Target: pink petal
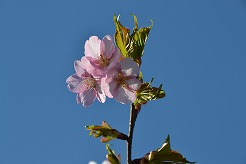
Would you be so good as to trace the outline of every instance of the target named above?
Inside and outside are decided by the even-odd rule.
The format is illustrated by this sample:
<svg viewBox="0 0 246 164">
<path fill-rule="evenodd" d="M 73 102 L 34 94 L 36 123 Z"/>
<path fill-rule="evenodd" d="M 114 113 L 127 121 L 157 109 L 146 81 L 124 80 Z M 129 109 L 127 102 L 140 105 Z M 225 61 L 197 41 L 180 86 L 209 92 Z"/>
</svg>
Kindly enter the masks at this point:
<svg viewBox="0 0 246 164">
<path fill-rule="evenodd" d="M 129 90 L 126 88 L 124 88 L 125 94 L 129 101 L 130 99 L 131 103 L 134 103 L 136 100 L 136 91 L 130 90 Z"/>
<path fill-rule="evenodd" d="M 112 77 L 109 78 L 105 77 L 101 79 L 101 85 L 103 92 L 104 90 L 105 95 L 109 97 L 109 98 L 113 98 L 112 94 L 110 93 L 110 89 L 109 82 L 110 80 L 110 82 L 114 80 L 111 80 L 114 78 Z M 113 87 L 115 88 L 115 86 L 110 86 Z"/>
<path fill-rule="evenodd" d="M 108 68 L 106 67 L 102 67 L 100 64 L 99 66 L 98 59 L 95 59 L 91 57 L 82 57 L 81 61 L 82 60 L 85 61 L 86 70 L 91 74 L 96 77 L 103 77 L 106 75 Z"/>
<path fill-rule="evenodd" d="M 115 50 L 110 59 L 110 66 L 109 64 L 108 69 L 110 69 L 114 67 L 115 67 L 116 63 L 118 63 L 120 58 L 120 52 L 118 48 L 115 48 Z"/>
<path fill-rule="evenodd" d="M 113 96 L 116 100 L 117 101 L 123 104 L 130 103 L 130 102 L 126 93 L 125 94 L 125 89 L 121 88 L 123 87 L 119 87 L 117 88 L 113 91 L 111 91 Z"/>
<path fill-rule="evenodd" d="M 66 83 L 68 84 L 68 88 L 71 92 L 78 93 L 84 92 L 87 88 L 88 87 L 84 82 L 82 78 L 81 78 L 76 74 L 74 74 L 67 78 Z"/>
<path fill-rule="evenodd" d="M 87 57 L 83 56 L 81 59 L 82 66 L 81 67 L 85 69 L 88 73 L 92 74 L 93 70 L 95 69 L 90 63 Z"/>
<path fill-rule="evenodd" d="M 101 67 L 99 63 L 99 59 L 97 58 L 93 58 L 89 56 L 85 56 L 85 57 L 92 66 L 96 68 L 100 68 Z M 83 57 L 82 56 L 82 58 L 83 58 Z"/>
<path fill-rule="evenodd" d="M 106 96 L 104 92 L 100 86 L 98 84 L 96 87 L 96 92 L 97 90 L 96 95 L 96 96 L 99 102 L 104 103 L 106 100 Z"/>
<path fill-rule="evenodd" d="M 120 74 L 121 70 L 121 65 L 118 63 L 116 63 L 115 66 L 112 67 L 108 70 L 107 75 L 109 76 L 113 75 L 117 75 L 117 77 L 119 72 Z"/>
<path fill-rule="evenodd" d="M 85 56 L 91 57 L 94 58 L 98 58 L 98 57 L 100 53 L 100 47 L 101 41 L 97 36 L 93 36 L 89 38 L 90 39 L 86 41 L 85 45 L 84 49 L 85 47 Z"/>
<path fill-rule="evenodd" d="M 74 63 L 74 67 L 77 75 L 80 77 L 82 77 L 82 76 L 85 72 L 85 70 L 82 65 L 82 62 L 78 61 L 75 61 Z"/>
<path fill-rule="evenodd" d="M 102 39 L 102 41 L 100 47 L 100 51 L 104 53 L 102 54 L 109 58 L 111 57 L 113 52 L 114 52 L 115 48 L 113 40 L 111 36 L 107 35 Z"/>
<path fill-rule="evenodd" d="M 134 77 L 132 78 L 127 80 L 127 84 L 130 89 L 131 90 L 136 91 L 140 88 L 141 84 L 141 81 Z"/>
<path fill-rule="evenodd" d="M 94 89 L 91 89 L 87 90 L 81 93 L 78 93 L 76 99 L 77 99 L 77 103 L 80 104 L 80 103 L 85 107 L 86 107 L 90 106 L 95 99 L 96 97 L 96 91 Z"/>
<path fill-rule="evenodd" d="M 123 73 L 124 71 L 125 75 L 126 76 L 133 76 L 137 77 L 139 73 L 139 68 L 136 62 L 131 59 L 133 58 L 126 58 L 122 60 L 121 59 L 120 63 L 122 70 Z"/>
</svg>

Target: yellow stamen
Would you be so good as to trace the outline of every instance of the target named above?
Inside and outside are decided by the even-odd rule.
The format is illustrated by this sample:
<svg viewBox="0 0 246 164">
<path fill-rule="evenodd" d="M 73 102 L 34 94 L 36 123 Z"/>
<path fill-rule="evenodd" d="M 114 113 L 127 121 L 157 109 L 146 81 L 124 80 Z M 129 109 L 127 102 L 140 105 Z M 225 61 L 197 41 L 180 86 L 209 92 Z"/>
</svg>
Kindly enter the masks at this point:
<svg viewBox="0 0 246 164">
<path fill-rule="evenodd" d="M 123 73 L 120 73 L 118 74 L 117 83 L 123 87 L 126 87 L 127 85 L 126 78 L 121 74 Z"/>
<path fill-rule="evenodd" d="M 96 80 L 92 77 L 87 77 L 84 81 L 87 85 L 87 86 L 91 88 L 95 88 L 96 86 Z"/>
<path fill-rule="evenodd" d="M 109 59 L 105 56 L 102 54 L 100 54 L 99 64 L 102 66 L 108 66 L 109 64 Z"/>
</svg>

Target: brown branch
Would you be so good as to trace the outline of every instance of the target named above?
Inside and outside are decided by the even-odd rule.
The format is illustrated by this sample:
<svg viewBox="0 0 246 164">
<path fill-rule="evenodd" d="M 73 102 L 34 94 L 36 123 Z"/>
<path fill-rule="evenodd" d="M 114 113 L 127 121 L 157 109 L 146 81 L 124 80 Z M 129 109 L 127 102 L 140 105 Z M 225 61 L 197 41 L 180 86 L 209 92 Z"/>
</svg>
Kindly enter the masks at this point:
<svg viewBox="0 0 246 164">
<path fill-rule="evenodd" d="M 128 140 L 128 136 L 126 134 L 119 132 L 118 131 L 117 139 L 126 140 Z"/>
<path fill-rule="evenodd" d="M 131 153 L 132 155 L 132 145 L 133 133 L 136 120 L 139 112 L 140 112 L 141 107 L 142 106 L 138 105 L 131 104 L 130 113 L 129 128 L 128 138 L 127 143 L 127 164 L 132 164 Z"/>
</svg>

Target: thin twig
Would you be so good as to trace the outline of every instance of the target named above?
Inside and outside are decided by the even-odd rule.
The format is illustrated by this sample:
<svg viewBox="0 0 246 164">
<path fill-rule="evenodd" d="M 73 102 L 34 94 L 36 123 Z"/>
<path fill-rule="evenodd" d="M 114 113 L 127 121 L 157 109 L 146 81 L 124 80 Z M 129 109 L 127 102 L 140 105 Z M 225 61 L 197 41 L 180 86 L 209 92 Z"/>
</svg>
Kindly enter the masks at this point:
<svg viewBox="0 0 246 164">
<path fill-rule="evenodd" d="M 130 113 L 129 128 L 128 138 L 127 143 L 127 164 L 132 164 L 131 153 L 132 155 L 132 145 L 133 133 L 136 120 L 139 112 L 140 112 L 141 107 L 139 104 L 139 106 L 132 104 L 131 103 Z"/>
</svg>

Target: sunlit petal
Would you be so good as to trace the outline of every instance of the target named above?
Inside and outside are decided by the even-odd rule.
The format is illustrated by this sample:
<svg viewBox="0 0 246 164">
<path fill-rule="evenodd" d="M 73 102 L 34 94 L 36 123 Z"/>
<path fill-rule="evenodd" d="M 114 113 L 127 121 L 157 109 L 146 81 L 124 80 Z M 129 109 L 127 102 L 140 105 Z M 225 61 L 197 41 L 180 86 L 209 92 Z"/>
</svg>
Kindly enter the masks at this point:
<svg viewBox="0 0 246 164">
<path fill-rule="evenodd" d="M 115 48 L 115 50 L 111 58 L 110 59 L 110 63 L 108 67 L 108 69 L 110 69 L 116 66 L 116 65 L 119 61 L 120 57 L 120 52 L 118 48 Z"/>
<path fill-rule="evenodd" d="M 80 77 L 85 73 L 85 70 L 82 65 L 83 65 L 82 62 L 81 62 L 77 60 L 74 62 L 74 67 L 77 75 Z"/>
<path fill-rule="evenodd" d="M 110 58 L 115 50 L 115 48 L 113 40 L 111 36 L 107 35 L 106 35 L 102 40 L 100 48 L 100 51 L 103 52 L 103 56 L 104 55 L 109 58 Z"/>
<path fill-rule="evenodd" d="M 128 88 L 124 88 L 125 94 L 127 98 L 128 99 L 132 102 L 130 103 L 134 103 L 136 100 L 136 92 L 133 90 L 129 90 Z"/>
<path fill-rule="evenodd" d="M 96 95 L 96 96 L 99 102 L 104 103 L 106 100 L 106 96 L 104 92 L 98 84 L 96 87 L 96 92 L 97 90 Z"/>
<path fill-rule="evenodd" d="M 131 90 L 136 91 L 140 88 L 141 84 L 140 80 L 139 80 L 135 77 L 128 79 L 127 82 L 128 88 Z"/>
<path fill-rule="evenodd" d="M 68 88 L 71 92 L 78 93 L 84 92 L 87 88 L 88 86 L 84 83 L 83 79 L 82 79 L 76 74 L 74 74 L 67 78 L 66 83 L 68 84 Z"/>
<path fill-rule="evenodd" d="M 96 97 L 96 93 L 94 89 L 90 89 L 85 91 L 81 93 L 78 93 L 77 96 L 77 103 L 81 104 L 85 107 L 86 107 L 90 106 L 95 99 Z"/>
<path fill-rule="evenodd" d="M 98 56 L 100 53 L 100 47 L 101 41 L 97 36 L 93 36 L 89 38 L 90 39 L 86 41 L 85 45 L 84 49 L 85 47 L 85 56 L 96 58 L 98 58 Z"/>
<path fill-rule="evenodd" d="M 123 104 L 130 103 L 129 99 L 128 98 L 127 93 L 125 93 L 125 91 L 122 87 L 118 87 L 114 89 L 114 90 L 112 89 L 114 88 L 110 89 L 113 96 L 116 100 L 117 101 Z"/>
<path fill-rule="evenodd" d="M 122 68 L 122 72 L 124 72 L 126 76 L 133 76 L 137 77 L 139 73 L 139 68 L 136 62 L 131 59 L 133 58 L 126 58 L 122 60 L 121 59 L 120 64 Z"/>
</svg>

